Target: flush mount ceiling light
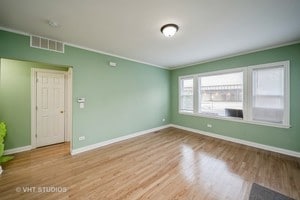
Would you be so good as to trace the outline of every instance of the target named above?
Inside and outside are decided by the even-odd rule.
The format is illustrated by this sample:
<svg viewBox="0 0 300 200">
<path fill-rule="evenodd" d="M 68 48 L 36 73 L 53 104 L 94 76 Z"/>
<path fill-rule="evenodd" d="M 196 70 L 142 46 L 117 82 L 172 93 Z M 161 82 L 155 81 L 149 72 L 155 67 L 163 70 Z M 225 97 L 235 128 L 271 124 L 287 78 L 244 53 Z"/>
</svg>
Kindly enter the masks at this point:
<svg viewBox="0 0 300 200">
<path fill-rule="evenodd" d="M 176 32 L 177 32 L 179 28 L 178 25 L 174 24 L 167 24 L 161 27 L 161 31 L 166 37 L 170 37 L 174 36 Z"/>
</svg>

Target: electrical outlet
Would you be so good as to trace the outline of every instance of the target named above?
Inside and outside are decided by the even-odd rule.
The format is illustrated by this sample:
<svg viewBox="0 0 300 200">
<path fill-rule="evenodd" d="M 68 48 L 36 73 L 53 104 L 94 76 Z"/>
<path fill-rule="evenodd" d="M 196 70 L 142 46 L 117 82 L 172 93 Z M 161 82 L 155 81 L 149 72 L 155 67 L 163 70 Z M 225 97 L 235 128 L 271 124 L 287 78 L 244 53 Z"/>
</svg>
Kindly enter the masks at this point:
<svg viewBox="0 0 300 200">
<path fill-rule="evenodd" d="M 208 129 L 209 128 L 212 128 L 212 125 L 211 124 L 207 124 Z"/>
<path fill-rule="evenodd" d="M 80 136 L 79 139 L 79 141 L 85 140 L 85 136 Z"/>
</svg>

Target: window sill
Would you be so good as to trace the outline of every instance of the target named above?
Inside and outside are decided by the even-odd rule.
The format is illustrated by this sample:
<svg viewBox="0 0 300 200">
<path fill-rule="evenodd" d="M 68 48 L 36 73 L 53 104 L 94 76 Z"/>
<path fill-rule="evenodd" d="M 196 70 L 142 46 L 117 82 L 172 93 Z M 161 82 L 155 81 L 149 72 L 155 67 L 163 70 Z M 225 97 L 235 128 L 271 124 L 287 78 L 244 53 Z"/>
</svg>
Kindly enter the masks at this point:
<svg viewBox="0 0 300 200">
<path fill-rule="evenodd" d="M 291 126 L 289 125 L 285 125 L 272 123 L 264 122 L 254 121 L 250 121 L 240 118 L 230 117 L 226 117 L 218 116 L 208 115 L 197 113 L 198 114 L 191 112 L 187 112 L 179 111 L 179 115 L 180 114 L 192 116 L 207 118 L 209 118 L 223 120 L 237 122 L 245 123 L 250 124 L 266 126 L 274 127 L 279 128 L 290 128 Z"/>
</svg>

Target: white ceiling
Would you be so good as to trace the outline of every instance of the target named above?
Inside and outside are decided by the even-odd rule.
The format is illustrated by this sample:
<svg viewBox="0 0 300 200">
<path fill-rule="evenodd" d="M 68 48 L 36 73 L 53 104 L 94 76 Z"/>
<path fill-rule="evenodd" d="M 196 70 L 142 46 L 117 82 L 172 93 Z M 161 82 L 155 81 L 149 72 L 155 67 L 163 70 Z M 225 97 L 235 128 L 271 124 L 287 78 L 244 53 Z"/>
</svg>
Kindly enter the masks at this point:
<svg viewBox="0 0 300 200">
<path fill-rule="evenodd" d="M 92 49 L 163 67 L 176 67 L 191 64 L 270 47 L 284 44 L 300 40 L 300 0 L 175 0 L 122 0 L 118 1 L 110 0 L 0 0 L 0 26 L 32 34 L 38 35 Z M 160 27 L 167 23 L 176 23 L 180 27 L 178 32 L 173 38 L 166 38 L 161 34 Z M 47 24 L 48 19 L 58 23 L 60 27 L 54 28 Z"/>
</svg>

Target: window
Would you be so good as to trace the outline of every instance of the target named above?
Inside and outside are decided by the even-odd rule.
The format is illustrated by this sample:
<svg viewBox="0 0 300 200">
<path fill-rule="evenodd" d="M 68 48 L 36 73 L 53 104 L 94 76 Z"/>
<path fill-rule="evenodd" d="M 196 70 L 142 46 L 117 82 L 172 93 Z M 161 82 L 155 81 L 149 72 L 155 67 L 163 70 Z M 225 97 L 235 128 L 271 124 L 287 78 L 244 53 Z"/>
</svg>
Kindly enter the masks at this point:
<svg viewBox="0 0 300 200">
<path fill-rule="evenodd" d="M 285 116 L 285 83 L 284 70 L 285 72 L 284 66 L 276 66 L 274 67 L 263 68 L 261 69 L 257 68 L 252 70 L 252 119 L 256 121 L 262 121 L 274 123 L 283 124 Z"/>
<path fill-rule="evenodd" d="M 218 71 L 193 75 L 186 77 L 179 77 L 180 89 L 179 112 L 208 117 L 215 117 L 223 119 L 236 120 L 243 122 L 262 124 L 279 127 L 289 127 L 289 61 L 285 61 L 235 69 Z"/>
<path fill-rule="evenodd" d="M 184 78 L 180 80 L 180 109 L 181 111 L 185 111 L 189 112 L 193 111 L 193 107 L 194 103 L 193 96 L 193 77 L 189 78 Z"/>
<path fill-rule="evenodd" d="M 199 88 L 199 113 L 207 114 L 211 115 L 220 116 L 243 117 L 242 111 L 243 109 L 243 72 L 234 72 L 236 73 L 221 74 L 219 75 L 201 76 L 198 78 Z"/>
</svg>

